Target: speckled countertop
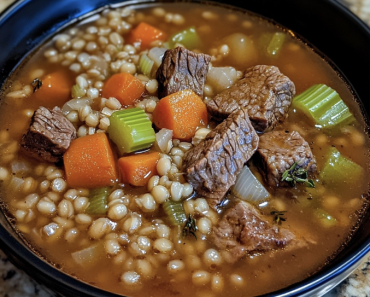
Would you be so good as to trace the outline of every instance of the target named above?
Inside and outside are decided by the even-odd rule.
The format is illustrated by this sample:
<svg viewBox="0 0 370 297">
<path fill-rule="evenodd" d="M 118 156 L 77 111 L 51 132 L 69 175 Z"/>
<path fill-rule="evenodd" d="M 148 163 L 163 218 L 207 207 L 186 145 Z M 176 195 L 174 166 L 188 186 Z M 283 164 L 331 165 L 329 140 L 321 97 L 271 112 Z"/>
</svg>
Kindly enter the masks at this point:
<svg viewBox="0 0 370 297">
<path fill-rule="evenodd" d="M 54 297 L 54 295 L 31 278 L 22 271 L 18 269 L 11 264 L 4 253 L 0 249 L 0 297 Z M 362 263 L 357 270 L 335 288 L 323 297 L 370 297 L 370 253 L 364 259 Z M 338 0 L 346 5 L 370 26 L 370 0 Z M 12 3 L 15 0 L 0 0 L 0 12 Z"/>
</svg>

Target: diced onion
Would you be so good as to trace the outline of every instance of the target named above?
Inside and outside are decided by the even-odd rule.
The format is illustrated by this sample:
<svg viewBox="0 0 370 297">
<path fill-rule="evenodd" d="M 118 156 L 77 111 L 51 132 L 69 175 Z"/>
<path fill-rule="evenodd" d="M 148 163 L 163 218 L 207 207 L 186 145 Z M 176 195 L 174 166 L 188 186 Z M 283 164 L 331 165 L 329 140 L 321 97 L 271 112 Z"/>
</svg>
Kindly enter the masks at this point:
<svg viewBox="0 0 370 297">
<path fill-rule="evenodd" d="M 14 176 L 13 175 L 8 186 L 8 188 L 12 191 L 17 191 L 21 190 L 24 183 L 25 183 L 24 179 Z"/>
<path fill-rule="evenodd" d="M 168 142 L 172 139 L 173 135 L 173 131 L 165 128 L 162 129 L 156 133 L 156 136 L 155 147 L 159 149 L 162 153 L 166 153 L 167 152 Z"/>
<path fill-rule="evenodd" d="M 28 162 L 23 161 L 15 160 L 11 162 L 11 169 L 12 173 L 27 173 L 31 171 L 32 169 Z"/>
<path fill-rule="evenodd" d="M 72 253 L 72 256 L 75 262 L 80 265 L 84 265 L 93 264 L 98 261 L 100 257 L 104 254 L 104 248 L 103 244 L 101 242 L 94 244 L 82 250 Z"/>
<path fill-rule="evenodd" d="M 154 61 L 154 65 L 157 67 L 159 67 L 162 62 L 162 59 L 164 54 L 166 50 L 166 48 L 162 48 L 154 47 L 153 48 L 149 50 L 148 57 L 152 60 Z"/>
<path fill-rule="evenodd" d="M 91 105 L 93 101 L 93 99 L 85 98 L 81 98 L 79 99 L 74 99 L 70 100 L 63 105 L 62 110 L 65 115 L 72 110 L 79 110 L 80 107 L 83 107 L 87 105 Z"/>
<path fill-rule="evenodd" d="M 216 92 L 217 93 L 221 92 L 226 89 L 228 88 L 236 82 L 237 78 L 237 72 L 235 68 L 231 67 L 213 67 L 208 71 L 207 78 L 207 84 L 210 84 Z"/>
<path fill-rule="evenodd" d="M 264 187 L 252 173 L 248 166 L 244 166 L 244 167 L 238 176 L 235 185 L 231 189 L 231 191 L 234 195 L 243 200 L 254 203 L 258 203 L 262 201 L 267 199 L 270 195 L 268 191 Z"/>
<path fill-rule="evenodd" d="M 240 33 L 234 33 L 224 38 L 223 41 L 225 43 L 229 46 L 230 52 L 228 58 L 234 63 L 241 66 L 251 65 L 256 59 L 258 55 L 256 48 L 251 38 L 244 34 Z"/>
</svg>

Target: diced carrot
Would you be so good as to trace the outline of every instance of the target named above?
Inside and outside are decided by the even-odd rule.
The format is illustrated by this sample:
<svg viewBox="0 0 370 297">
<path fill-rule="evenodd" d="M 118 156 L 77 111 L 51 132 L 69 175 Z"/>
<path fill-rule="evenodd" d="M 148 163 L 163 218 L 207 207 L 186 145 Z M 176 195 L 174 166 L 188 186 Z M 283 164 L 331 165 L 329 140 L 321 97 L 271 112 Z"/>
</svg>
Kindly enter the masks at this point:
<svg viewBox="0 0 370 297">
<path fill-rule="evenodd" d="M 68 75 L 67 71 L 59 71 L 47 74 L 41 78 L 42 86 L 37 90 L 33 93 L 32 98 L 38 101 L 38 104 L 46 107 L 51 108 L 58 106 L 60 107 L 71 98 L 71 89 L 73 85 L 73 80 L 70 75 Z"/>
<path fill-rule="evenodd" d="M 120 101 L 122 105 L 134 105 L 135 100 L 139 99 L 144 92 L 145 91 L 145 87 L 139 79 L 128 73 L 119 73 L 111 76 L 105 83 L 102 92 L 102 97 L 108 98 L 110 97 L 114 97 Z"/>
<path fill-rule="evenodd" d="M 121 157 L 118 161 L 118 166 L 121 173 L 121 178 L 124 183 L 128 183 L 135 186 L 145 186 L 153 175 L 157 174 L 156 165 L 158 161 L 160 156 L 159 152 L 154 152 L 150 153 L 144 153 L 140 154 Z"/>
<path fill-rule="evenodd" d="M 105 133 L 98 133 L 91 135 L 81 137 L 72 141 L 70 146 L 67 151 L 63 156 L 67 182 L 69 186 L 74 187 L 94 188 L 112 185 L 118 179 L 114 156 L 107 137 Z"/>
<path fill-rule="evenodd" d="M 141 50 L 143 50 L 149 48 L 152 42 L 157 40 L 164 41 L 167 39 L 167 35 L 162 31 L 144 22 L 141 22 L 138 26 L 131 31 L 128 37 L 127 42 L 132 44 L 135 42 L 140 42 L 141 44 Z"/>
<path fill-rule="evenodd" d="M 200 97 L 191 90 L 182 90 L 162 98 L 157 104 L 153 112 L 153 122 L 157 128 L 165 128 L 173 130 L 173 137 L 183 140 L 190 140 L 194 135 L 197 127 L 208 125 L 208 116 L 206 106 Z"/>
</svg>

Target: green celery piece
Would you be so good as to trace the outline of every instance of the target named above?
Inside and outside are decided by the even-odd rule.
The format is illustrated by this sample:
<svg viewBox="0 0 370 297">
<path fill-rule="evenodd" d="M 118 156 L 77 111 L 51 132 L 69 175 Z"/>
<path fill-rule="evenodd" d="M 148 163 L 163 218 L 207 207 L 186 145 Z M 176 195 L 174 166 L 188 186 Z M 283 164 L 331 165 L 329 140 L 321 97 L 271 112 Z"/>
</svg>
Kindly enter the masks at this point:
<svg viewBox="0 0 370 297">
<path fill-rule="evenodd" d="M 201 40 L 198 35 L 196 31 L 195 27 L 190 27 L 182 31 L 171 36 L 169 40 L 169 46 L 170 48 L 174 48 L 176 43 L 179 43 L 186 47 L 186 48 L 190 50 L 201 47 Z"/>
<path fill-rule="evenodd" d="M 350 187 L 361 181 L 364 175 L 364 169 L 359 165 L 340 154 L 340 152 L 335 147 L 330 147 L 328 153 L 328 157 L 319 175 L 320 180 L 327 185 L 338 187 Z"/>
<path fill-rule="evenodd" d="M 140 59 L 139 64 L 139 70 L 145 75 L 149 77 L 151 77 L 151 73 L 154 63 L 154 61 L 149 58 L 146 54 L 143 54 Z"/>
<path fill-rule="evenodd" d="M 181 225 L 187 220 L 183 206 L 182 202 L 176 202 L 169 200 L 162 204 L 164 205 L 163 206 L 164 212 L 165 212 L 168 218 L 170 223 L 174 226 L 177 225 Z"/>
<path fill-rule="evenodd" d="M 268 45 L 266 49 L 268 55 L 274 57 L 278 55 L 280 51 L 285 40 L 286 34 L 283 32 L 277 32 L 273 34 Z"/>
<path fill-rule="evenodd" d="M 314 212 L 314 216 L 318 219 L 323 226 L 327 228 L 334 226 L 338 223 L 337 222 L 336 218 L 335 218 L 325 211 L 321 209 L 316 209 Z"/>
<path fill-rule="evenodd" d="M 85 95 L 85 91 L 81 89 L 81 87 L 77 84 L 76 84 L 72 86 L 71 92 L 72 98 L 78 99 L 79 98 L 83 97 Z"/>
<path fill-rule="evenodd" d="M 107 186 L 102 188 L 97 188 L 90 190 L 89 197 L 88 196 L 89 200 L 90 203 L 85 212 L 88 214 L 93 215 L 102 215 L 106 214 L 107 208 L 108 208 L 107 203 L 108 194 L 108 190 Z"/>
<path fill-rule="evenodd" d="M 355 119 L 351 112 L 335 90 L 323 84 L 318 84 L 312 86 L 308 89 L 293 99 L 292 107 L 301 111 L 314 120 L 317 128 L 330 129 L 338 125 L 342 126 L 348 124 L 352 123 Z"/>
<path fill-rule="evenodd" d="M 110 125 L 108 129 L 109 138 L 116 144 L 121 154 L 128 153 L 150 147 L 155 141 L 155 132 L 152 127 L 152 123 L 144 111 L 139 108 L 130 108 L 113 112 L 110 118 Z"/>
</svg>

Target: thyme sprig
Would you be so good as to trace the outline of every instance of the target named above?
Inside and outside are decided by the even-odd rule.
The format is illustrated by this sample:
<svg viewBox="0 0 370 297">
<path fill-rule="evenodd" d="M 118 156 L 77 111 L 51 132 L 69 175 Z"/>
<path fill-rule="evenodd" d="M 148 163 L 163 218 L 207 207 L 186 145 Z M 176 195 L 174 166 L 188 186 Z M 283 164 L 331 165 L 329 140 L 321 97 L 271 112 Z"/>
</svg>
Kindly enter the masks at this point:
<svg viewBox="0 0 370 297">
<path fill-rule="evenodd" d="M 315 188 L 315 185 L 313 180 L 312 179 L 308 179 L 308 175 L 307 170 L 301 167 L 299 167 L 297 162 L 294 162 L 292 166 L 283 173 L 281 181 L 286 181 L 292 185 L 294 188 L 296 185 L 296 183 L 304 183 L 307 187 L 314 188 Z"/>
<path fill-rule="evenodd" d="M 38 78 L 35 78 L 32 82 L 31 84 L 33 88 L 33 93 L 34 93 L 39 89 L 40 89 L 42 85 L 42 81 Z"/>
<path fill-rule="evenodd" d="M 271 211 L 270 214 L 274 216 L 273 221 L 278 224 L 281 225 L 282 222 L 287 220 L 285 219 L 287 218 L 283 217 L 287 211 L 282 211 L 274 210 L 276 211 Z"/>
<path fill-rule="evenodd" d="M 187 237 L 190 233 L 192 235 L 197 239 L 196 233 L 195 233 L 197 230 L 196 222 L 195 218 L 192 217 L 190 213 L 188 217 L 188 218 L 185 223 L 182 233 L 183 237 Z"/>
</svg>

